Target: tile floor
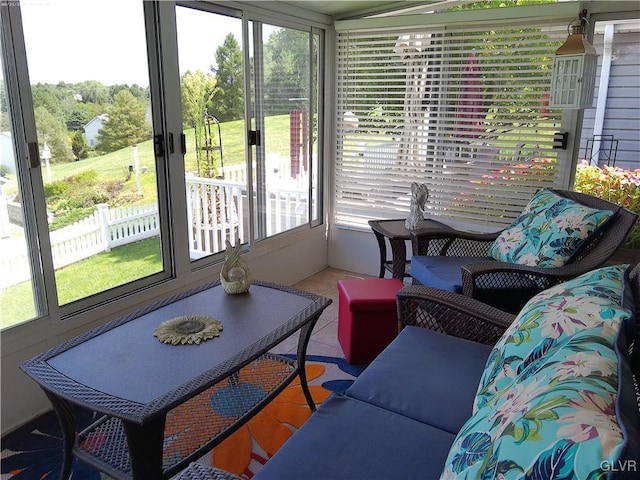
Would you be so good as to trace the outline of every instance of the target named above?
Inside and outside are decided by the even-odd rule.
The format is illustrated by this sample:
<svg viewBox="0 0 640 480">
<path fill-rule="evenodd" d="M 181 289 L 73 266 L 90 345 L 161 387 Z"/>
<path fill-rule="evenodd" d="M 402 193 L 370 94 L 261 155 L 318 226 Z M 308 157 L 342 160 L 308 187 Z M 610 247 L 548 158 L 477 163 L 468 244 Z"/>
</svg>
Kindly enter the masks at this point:
<svg viewBox="0 0 640 480">
<path fill-rule="evenodd" d="M 367 276 L 332 268 L 328 268 L 297 283 L 293 287 L 330 298 L 333 302 L 324 310 L 315 327 L 307 351 L 307 355 L 320 355 L 344 358 L 344 354 L 337 339 L 338 317 L 338 297 L 337 284 L 338 280 L 352 278 L 367 278 Z M 274 353 L 296 353 L 298 335 L 291 337 L 274 349 Z"/>
</svg>

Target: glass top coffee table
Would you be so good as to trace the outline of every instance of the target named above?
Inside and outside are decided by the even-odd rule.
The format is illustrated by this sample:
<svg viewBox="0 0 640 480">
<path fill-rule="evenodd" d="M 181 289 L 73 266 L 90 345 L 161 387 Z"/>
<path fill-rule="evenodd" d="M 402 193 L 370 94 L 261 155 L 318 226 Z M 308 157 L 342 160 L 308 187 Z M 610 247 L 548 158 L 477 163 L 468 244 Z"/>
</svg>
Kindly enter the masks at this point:
<svg viewBox="0 0 640 480">
<path fill-rule="evenodd" d="M 331 303 L 330 299 L 288 287 L 255 281 L 247 294 L 229 295 L 215 282 L 163 300 L 77 337 L 22 364 L 21 368 L 43 388 L 59 417 L 63 431 L 64 461 L 60 478 L 68 479 L 74 455 L 116 479 L 168 479 L 228 437 L 286 387 L 296 376 L 300 377 L 302 388 L 310 409 L 316 409 L 308 388 L 304 367 L 307 347 L 313 327 L 324 309 Z M 153 334 L 157 326 L 165 320 L 186 315 L 207 315 L 219 320 L 224 325 L 220 336 L 198 344 L 172 345 L 161 343 Z M 270 349 L 300 330 L 296 360 L 269 353 Z M 74 404 L 102 414 L 95 423 L 76 435 Z"/>
</svg>

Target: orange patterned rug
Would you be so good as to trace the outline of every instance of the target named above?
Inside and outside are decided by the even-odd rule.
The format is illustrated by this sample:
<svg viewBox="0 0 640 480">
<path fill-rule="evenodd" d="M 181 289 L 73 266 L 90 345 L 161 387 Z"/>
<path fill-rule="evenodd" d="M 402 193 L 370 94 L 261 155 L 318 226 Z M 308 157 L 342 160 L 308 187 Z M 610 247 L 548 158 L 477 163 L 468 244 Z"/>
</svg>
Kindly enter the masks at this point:
<svg viewBox="0 0 640 480">
<path fill-rule="evenodd" d="M 200 461 L 197 463 L 205 463 L 230 472 L 243 478 L 250 479 L 285 442 L 292 434 L 304 424 L 311 414 L 298 379 L 296 379 L 277 397 L 252 419 Z M 363 368 L 348 365 L 345 360 L 329 357 L 309 356 L 306 367 L 307 376 L 313 401 L 319 406 L 333 391 L 344 392 Z"/>
</svg>

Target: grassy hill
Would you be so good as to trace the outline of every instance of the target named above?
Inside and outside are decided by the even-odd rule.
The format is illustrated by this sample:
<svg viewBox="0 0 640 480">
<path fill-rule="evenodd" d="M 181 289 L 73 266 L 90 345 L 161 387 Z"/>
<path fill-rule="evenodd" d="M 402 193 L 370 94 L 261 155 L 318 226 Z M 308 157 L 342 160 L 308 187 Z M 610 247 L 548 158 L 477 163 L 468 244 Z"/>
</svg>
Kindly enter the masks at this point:
<svg viewBox="0 0 640 480">
<path fill-rule="evenodd" d="M 126 147 L 117 151 L 71 163 L 52 163 L 50 167 L 52 181 L 65 179 L 90 170 L 96 171 L 100 182 L 120 181 L 125 183 L 121 194 L 135 193 L 137 188 L 134 176 L 129 177 L 129 165 L 133 165 L 134 161 L 132 147 Z M 245 121 L 239 120 L 220 124 L 225 166 L 245 164 Z M 156 182 L 156 173 L 152 139 L 137 144 L 139 167 L 146 166 L 146 173 L 140 175 L 143 197 L 128 203 L 132 205 L 150 203 L 157 199 Z M 289 115 L 266 117 L 265 124 L 267 137 L 265 141 L 268 153 L 289 154 Z M 187 129 L 185 133 L 187 150 L 185 157 L 185 169 L 188 173 L 197 171 L 194 134 L 194 129 Z M 18 192 L 14 177 L 3 189 L 8 194 Z M 43 165 L 43 181 L 48 181 L 47 173 Z M 212 127 L 212 134 L 217 135 L 217 130 Z"/>
</svg>

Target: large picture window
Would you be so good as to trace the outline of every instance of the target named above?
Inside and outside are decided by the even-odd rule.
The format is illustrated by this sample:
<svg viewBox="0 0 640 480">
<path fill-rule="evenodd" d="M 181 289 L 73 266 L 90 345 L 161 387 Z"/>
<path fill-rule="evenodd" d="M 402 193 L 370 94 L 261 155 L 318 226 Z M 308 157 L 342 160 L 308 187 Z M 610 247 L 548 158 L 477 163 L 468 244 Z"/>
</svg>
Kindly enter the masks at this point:
<svg viewBox="0 0 640 480">
<path fill-rule="evenodd" d="M 297 229 L 299 238 L 322 221 L 320 126 L 319 92 L 322 87 L 323 29 L 271 15 L 263 22 L 264 9 L 206 2 L 103 2 L 88 9 L 82 1 L 1 4 L 3 68 L 1 111 L 2 167 L 0 187 L 0 330 L 31 320 L 50 318 L 95 321 L 92 311 L 119 302 L 131 306 L 202 280 L 222 263 L 227 242 L 245 244 L 244 250 L 259 256 L 272 249 L 265 240 Z M 114 34 L 114 24 L 127 35 Z"/>
</svg>

